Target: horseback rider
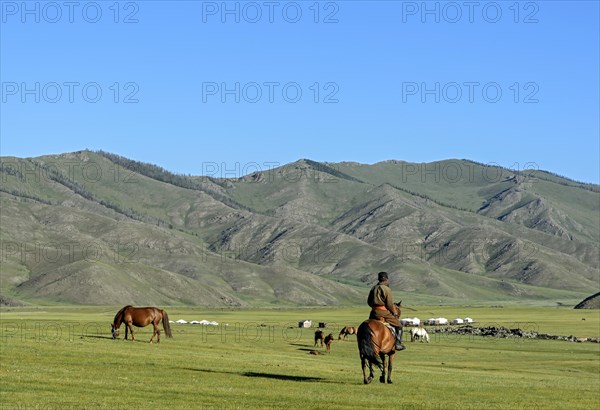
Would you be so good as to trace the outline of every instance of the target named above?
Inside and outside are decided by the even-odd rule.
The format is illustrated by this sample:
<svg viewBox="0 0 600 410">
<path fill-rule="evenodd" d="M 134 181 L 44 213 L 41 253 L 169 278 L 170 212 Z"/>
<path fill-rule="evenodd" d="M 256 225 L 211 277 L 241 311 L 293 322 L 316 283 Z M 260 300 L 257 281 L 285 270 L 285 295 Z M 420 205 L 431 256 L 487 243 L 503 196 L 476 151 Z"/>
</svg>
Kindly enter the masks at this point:
<svg viewBox="0 0 600 410">
<path fill-rule="evenodd" d="M 378 272 L 378 284 L 373 287 L 370 291 L 367 302 L 372 309 L 370 313 L 369 319 L 383 320 L 393 326 L 396 332 L 395 348 L 399 351 L 405 349 L 405 347 L 402 343 L 402 325 L 398 317 L 397 308 L 393 301 L 393 297 L 392 292 L 388 284 L 388 276 L 387 272 Z"/>
</svg>

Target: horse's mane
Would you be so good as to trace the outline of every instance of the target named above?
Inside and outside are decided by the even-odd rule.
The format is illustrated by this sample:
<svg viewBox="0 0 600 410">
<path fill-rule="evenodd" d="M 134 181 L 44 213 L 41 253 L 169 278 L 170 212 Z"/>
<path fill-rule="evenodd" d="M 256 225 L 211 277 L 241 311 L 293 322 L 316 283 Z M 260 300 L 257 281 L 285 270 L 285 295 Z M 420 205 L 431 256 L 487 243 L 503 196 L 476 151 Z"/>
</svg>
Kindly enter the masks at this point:
<svg viewBox="0 0 600 410">
<path fill-rule="evenodd" d="M 125 310 L 133 306 L 131 305 L 127 305 L 118 311 L 114 318 L 113 323 L 116 324 L 121 322 L 122 321 L 122 317 L 124 313 Z"/>
</svg>

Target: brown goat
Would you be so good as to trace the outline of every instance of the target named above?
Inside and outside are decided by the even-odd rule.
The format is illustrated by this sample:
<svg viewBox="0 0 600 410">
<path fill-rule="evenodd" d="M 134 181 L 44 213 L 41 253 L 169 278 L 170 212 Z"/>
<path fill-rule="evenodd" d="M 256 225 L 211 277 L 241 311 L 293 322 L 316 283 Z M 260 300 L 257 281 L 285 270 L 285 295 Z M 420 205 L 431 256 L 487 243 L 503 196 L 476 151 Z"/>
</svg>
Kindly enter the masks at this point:
<svg viewBox="0 0 600 410">
<path fill-rule="evenodd" d="M 315 348 L 320 340 L 321 347 L 323 347 L 324 339 L 324 335 L 322 331 L 322 330 L 318 329 L 320 330 L 316 330 L 314 336 L 314 347 L 315 345 Z"/>
<path fill-rule="evenodd" d="M 324 341 L 326 348 L 327 353 L 330 353 L 330 348 L 332 343 L 334 339 L 334 336 L 330 333 L 329 335 L 325 337 Z"/>
</svg>

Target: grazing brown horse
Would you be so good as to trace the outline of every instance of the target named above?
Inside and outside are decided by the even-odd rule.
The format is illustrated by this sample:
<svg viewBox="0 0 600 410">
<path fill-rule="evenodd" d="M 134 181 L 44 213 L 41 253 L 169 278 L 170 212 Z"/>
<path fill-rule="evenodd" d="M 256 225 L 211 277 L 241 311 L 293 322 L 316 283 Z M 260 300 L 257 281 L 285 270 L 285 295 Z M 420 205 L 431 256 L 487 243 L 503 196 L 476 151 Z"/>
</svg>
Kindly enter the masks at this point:
<svg viewBox="0 0 600 410">
<path fill-rule="evenodd" d="M 323 348 L 324 335 L 322 331 L 322 330 L 318 329 L 320 330 L 316 330 L 314 336 L 314 346 L 316 347 L 319 341 L 320 341 L 321 348 L 322 346 Z"/>
<path fill-rule="evenodd" d="M 396 352 L 395 345 L 395 338 L 391 329 L 384 325 L 383 321 L 374 319 L 370 319 L 363 322 L 359 327 L 357 331 L 357 339 L 358 345 L 364 384 L 369 384 L 374 377 L 372 364 L 375 364 L 382 372 L 380 379 L 380 383 L 385 383 L 386 379 L 385 356 L 388 355 L 387 379 L 387 383 L 392 384 L 391 375 Z M 397 310 L 396 315 L 400 317 L 401 307 L 401 301 L 396 306 Z M 369 367 L 369 378 L 366 374 L 366 368 L 367 362 Z"/>
<path fill-rule="evenodd" d="M 351 326 L 346 326 L 342 328 L 339 335 L 338 340 L 342 339 L 342 335 L 343 337 L 343 339 L 346 340 L 346 338 L 349 334 L 350 335 L 356 334 L 356 328 Z"/>
<path fill-rule="evenodd" d="M 112 337 L 115 339 L 119 336 L 121 323 L 125 323 L 125 340 L 127 340 L 127 335 L 128 329 L 131 333 L 132 341 L 134 341 L 134 334 L 132 326 L 133 325 L 137 327 L 144 327 L 152 323 L 154 328 L 150 342 L 151 344 L 155 335 L 158 335 L 157 343 L 160 343 L 160 331 L 158 326 L 161 321 L 163 322 L 163 328 L 168 338 L 172 337 L 172 333 L 170 328 L 169 319 L 166 311 L 153 307 L 140 307 L 138 308 L 127 305 L 118 311 L 111 326 Z"/>
</svg>

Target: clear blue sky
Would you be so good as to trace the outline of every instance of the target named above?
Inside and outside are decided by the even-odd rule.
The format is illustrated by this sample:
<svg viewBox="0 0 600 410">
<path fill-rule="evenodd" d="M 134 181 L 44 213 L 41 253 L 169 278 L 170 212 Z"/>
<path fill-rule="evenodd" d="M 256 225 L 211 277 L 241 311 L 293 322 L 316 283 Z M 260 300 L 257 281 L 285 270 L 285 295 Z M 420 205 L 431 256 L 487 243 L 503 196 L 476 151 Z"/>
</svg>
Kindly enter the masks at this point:
<svg viewBox="0 0 600 410">
<path fill-rule="evenodd" d="M 235 164 L 287 163 L 302 158 L 331 162 L 346 161 L 372 163 L 390 158 L 418 162 L 460 157 L 520 169 L 535 166 L 582 181 L 599 183 L 599 109 L 599 3 L 595 1 L 484 2 L 336 1 L 258 1 L 254 2 L 150 1 L 118 2 L 112 0 L 91 2 L 2 1 L 0 69 L 2 87 L 1 154 L 25 157 L 86 149 L 100 149 L 162 166 L 177 173 L 201 174 L 207 163 L 218 163 L 235 170 Z"/>
</svg>

